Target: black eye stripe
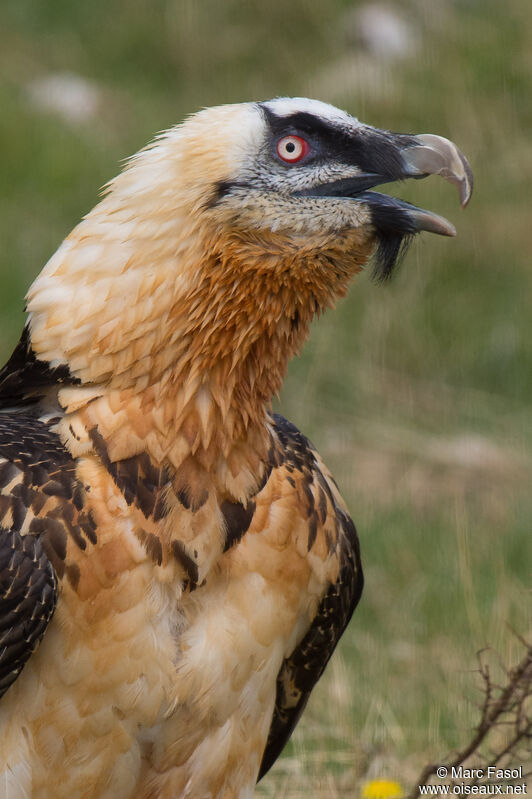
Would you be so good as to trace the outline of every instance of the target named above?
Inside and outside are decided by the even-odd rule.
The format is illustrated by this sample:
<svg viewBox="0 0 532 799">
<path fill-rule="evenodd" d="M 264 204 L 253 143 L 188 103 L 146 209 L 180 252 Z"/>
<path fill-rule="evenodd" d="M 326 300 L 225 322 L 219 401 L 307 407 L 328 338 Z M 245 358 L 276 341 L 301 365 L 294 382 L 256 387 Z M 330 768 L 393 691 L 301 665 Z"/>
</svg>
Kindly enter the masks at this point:
<svg viewBox="0 0 532 799">
<path fill-rule="evenodd" d="M 318 117 L 306 112 L 297 112 L 288 116 L 279 117 L 267 107 L 263 105 L 261 107 L 267 119 L 272 131 L 279 136 L 286 135 L 316 135 L 321 136 L 329 133 L 337 136 L 339 132 L 338 128 Z"/>
<path fill-rule="evenodd" d="M 412 141 L 412 136 L 393 134 L 361 125 L 360 129 L 354 128 L 342 128 L 341 123 L 336 124 L 307 112 L 297 112 L 289 116 L 278 116 L 264 105 L 260 105 L 270 128 L 273 146 L 284 136 L 298 136 L 306 139 L 312 150 L 309 160 L 325 161 L 333 160 L 339 163 L 357 166 L 361 171 L 376 172 L 385 175 L 390 175 L 393 180 L 403 168 L 403 163 L 397 144 L 401 142 L 406 145 Z"/>
</svg>

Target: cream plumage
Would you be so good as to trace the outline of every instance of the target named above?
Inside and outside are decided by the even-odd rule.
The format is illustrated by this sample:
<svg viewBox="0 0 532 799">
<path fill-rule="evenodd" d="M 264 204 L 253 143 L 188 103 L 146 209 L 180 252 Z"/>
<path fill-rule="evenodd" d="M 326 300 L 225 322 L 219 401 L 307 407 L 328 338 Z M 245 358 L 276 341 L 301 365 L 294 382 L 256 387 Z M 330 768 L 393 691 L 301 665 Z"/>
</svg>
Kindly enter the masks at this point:
<svg viewBox="0 0 532 799">
<path fill-rule="evenodd" d="M 272 396 L 279 390 L 288 359 L 300 349 L 315 313 L 333 305 L 375 250 L 379 277 L 389 275 L 404 239 L 423 229 L 452 236 L 452 225 L 440 217 L 369 189 L 380 183 L 438 173 L 457 184 L 464 204 L 471 193 L 471 172 L 455 145 L 440 137 L 400 135 L 374 129 L 324 103 L 299 98 L 206 109 L 161 136 L 131 159 L 124 172 L 108 184 L 104 198 L 68 236 L 28 292 L 28 322 L 19 346 L 0 374 L 0 644 L 0 792 L 8 798 L 245 799 L 282 750 L 357 603 L 363 585 L 356 533 L 334 481 L 311 444 L 287 421 L 268 412 Z"/>
</svg>

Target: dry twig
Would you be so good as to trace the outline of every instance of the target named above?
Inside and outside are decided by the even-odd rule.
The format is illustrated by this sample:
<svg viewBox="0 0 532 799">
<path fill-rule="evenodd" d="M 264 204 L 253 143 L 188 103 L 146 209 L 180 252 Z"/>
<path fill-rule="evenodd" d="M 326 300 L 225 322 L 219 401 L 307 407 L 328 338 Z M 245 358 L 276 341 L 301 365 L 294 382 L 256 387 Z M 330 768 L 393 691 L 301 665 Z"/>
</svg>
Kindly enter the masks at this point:
<svg viewBox="0 0 532 799">
<path fill-rule="evenodd" d="M 501 783 L 501 777 L 497 778 L 496 769 L 516 769 L 530 761 L 530 753 L 532 746 L 532 645 L 521 637 L 517 636 L 525 649 L 525 654 L 516 667 L 506 671 L 506 680 L 502 686 L 494 682 L 484 658 L 485 649 L 478 654 L 479 671 L 482 681 L 483 699 L 480 711 L 480 720 L 470 741 L 461 749 L 453 753 L 439 763 L 431 763 L 423 769 L 408 799 L 416 799 L 420 794 L 420 787 L 431 782 L 440 767 L 447 770 L 450 788 L 459 783 L 452 777 L 461 774 L 460 783 L 466 782 L 472 785 Z M 517 779 L 522 782 L 532 774 L 532 770 L 527 772 L 523 771 Z M 505 783 L 510 784 L 512 779 L 505 776 Z M 495 734 L 504 730 L 505 734 L 500 736 Z"/>
</svg>

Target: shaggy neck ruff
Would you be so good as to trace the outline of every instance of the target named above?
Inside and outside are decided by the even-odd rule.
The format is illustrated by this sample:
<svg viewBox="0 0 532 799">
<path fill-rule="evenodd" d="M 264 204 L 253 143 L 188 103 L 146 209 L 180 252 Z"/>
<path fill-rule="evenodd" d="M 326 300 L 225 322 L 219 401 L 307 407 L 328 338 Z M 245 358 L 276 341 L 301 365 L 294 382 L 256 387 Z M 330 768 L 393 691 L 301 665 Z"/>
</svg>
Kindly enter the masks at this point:
<svg viewBox="0 0 532 799">
<path fill-rule="evenodd" d="M 169 463 L 176 471 L 191 457 L 203 471 L 219 472 L 219 483 L 236 496 L 245 496 L 259 478 L 270 442 L 266 412 L 281 386 L 288 360 L 297 352 L 308 335 L 311 319 L 346 292 L 349 282 L 369 254 L 355 249 L 349 258 L 350 236 L 337 236 L 333 244 L 289 240 L 280 235 L 253 237 L 235 232 L 218 234 L 203 254 L 193 284 L 171 303 L 156 326 L 146 311 L 153 306 L 137 304 L 134 331 L 153 329 L 155 335 L 128 337 L 127 325 L 118 325 L 98 355 L 103 374 L 97 375 L 93 357 L 86 361 L 91 373 L 91 385 L 61 389 L 59 399 L 67 413 L 63 425 L 74 451 L 79 448 L 95 426 L 105 438 L 111 460 L 119 460 L 147 450 L 156 461 Z"/>
</svg>

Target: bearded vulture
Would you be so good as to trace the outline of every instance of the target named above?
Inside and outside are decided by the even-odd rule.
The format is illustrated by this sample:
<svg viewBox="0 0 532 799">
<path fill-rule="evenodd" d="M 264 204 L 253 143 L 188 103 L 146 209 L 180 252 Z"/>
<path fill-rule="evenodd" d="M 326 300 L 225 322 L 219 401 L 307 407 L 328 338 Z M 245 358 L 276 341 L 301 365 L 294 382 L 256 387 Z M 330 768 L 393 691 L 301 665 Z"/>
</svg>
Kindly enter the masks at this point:
<svg viewBox="0 0 532 799">
<path fill-rule="evenodd" d="M 301 97 L 206 108 L 163 134 L 130 159 L 122 173 L 107 185 L 103 198 L 71 232 L 34 281 L 27 295 L 28 319 L 19 343 L 0 376 L 0 796 L 14 799 L 246 799 L 282 751 L 360 598 L 363 581 L 356 531 L 336 484 L 315 449 L 294 425 L 269 410 L 291 357 L 301 349 L 313 317 L 334 304 L 372 255 L 378 279 L 389 277 L 403 244 L 421 230 L 453 236 L 454 226 L 438 215 L 372 189 L 380 184 L 437 173 L 457 185 L 463 206 L 472 192 L 472 175 L 466 160 L 453 143 L 436 135 L 404 135 L 376 129 L 327 104 Z"/>
</svg>

